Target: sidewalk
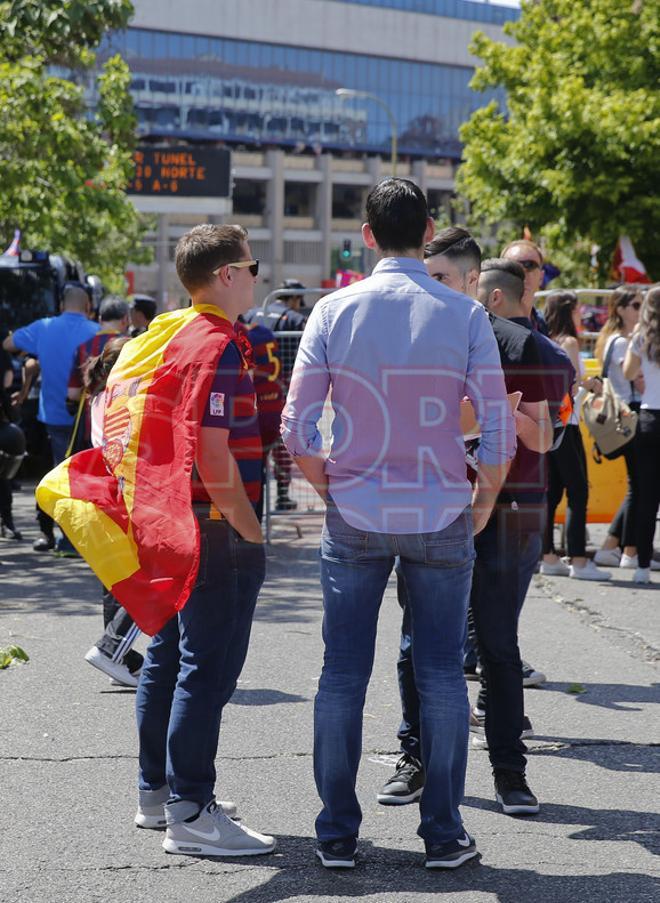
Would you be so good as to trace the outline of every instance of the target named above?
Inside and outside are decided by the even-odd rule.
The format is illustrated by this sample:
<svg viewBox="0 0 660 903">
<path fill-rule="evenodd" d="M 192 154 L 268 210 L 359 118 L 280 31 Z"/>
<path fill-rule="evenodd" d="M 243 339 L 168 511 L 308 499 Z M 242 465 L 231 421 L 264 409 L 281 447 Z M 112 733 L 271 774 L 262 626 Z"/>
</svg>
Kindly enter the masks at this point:
<svg viewBox="0 0 660 903">
<path fill-rule="evenodd" d="M 660 572 L 649 588 L 632 588 L 629 571 L 608 584 L 579 583 L 566 578 L 535 578 L 522 616 L 521 646 L 524 657 L 549 677 L 543 688 L 526 690 L 526 710 L 537 732 L 530 744 L 528 777 L 543 806 L 538 817 L 517 820 L 498 814 L 486 752 L 470 750 L 464 811 L 465 827 L 476 837 L 481 857 L 453 873 L 431 873 L 423 869 L 423 845 L 416 835 L 417 807 L 383 808 L 374 799 L 397 757 L 398 693 L 395 668 L 400 617 L 392 582 L 382 607 L 377 655 L 366 707 L 359 792 L 364 814 L 358 867 L 351 873 L 327 874 L 313 856 L 313 826 L 318 807 L 312 772 L 312 707 L 321 661 L 321 609 L 317 573 L 318 519 L 301 519 L 302 539 L 288 521 L 278 520 L 269 552 L 268 577 L 257 611 L 250 652 L 239 687 L 225 713 L 218 759 L 218 796 L 236 801 L 247 825 L 278 836 L 277 853 L 249 860 L 201 860 L 164 854 L 159 833 L 134 829 L 136 750 L 132 691 L 114 688 L 82 659 L 102 627 L 99 585 L 83 562 L 57 560 L 30 550 L 36 534 L 29 491 L 16 497 L 16 519 L 27 540 L 21 544 L 0 540 L 0 646 L 14 641 L 30 653 L 31 663 L 0 671 L 0 899 L 20 903 L 134 903 L 319 901 L 367 900 L 376 903 L 414 903 L 439 899 L 467 903 L 649 903 L 660 898 L 659 742 Z"/>
</svg>

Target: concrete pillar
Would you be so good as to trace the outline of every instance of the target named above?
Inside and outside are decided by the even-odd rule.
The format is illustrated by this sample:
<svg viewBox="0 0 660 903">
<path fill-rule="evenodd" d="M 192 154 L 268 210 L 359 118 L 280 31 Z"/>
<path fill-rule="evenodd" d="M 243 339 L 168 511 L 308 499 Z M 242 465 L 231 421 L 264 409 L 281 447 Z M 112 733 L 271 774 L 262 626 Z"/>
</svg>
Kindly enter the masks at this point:
<svg viewBox="0 0 660 903">
<path fill-rule="evenodd" d="M 284 236 L 284 152 L 278 149 L 267 150 L 266 162 L 271 171 L 271 175 L 267 185 L 266 208 L 266 223 L 271 235 L 271 257 L 270 261 L 271 283 L 267 290 L 271 291 L 279 286 L 283 280 Z"/>
<path fill-rule="evenodd" d="M 373 187 L 375 185 L 385 177 L 383 170 L 383 162 L 381 156 L 375 156 L 373 157 L 369 157 L 367 161 L 367 170 L 371 177 L 371 183 Z"/>
<path fill-rule="evenodd" d="M 420 188 L 426 197 L 428 188 L 427 167 L 427 160 L 418 160 L 413 162 L 412 169 L 412 179 Z"/>
<path fill-rule="evenodd" d="M 168 296 L 169 270 L 170 265 L 169 254 L 169 217 L 165 214 L 158 214 L 157 229 L 157 299 L 159 303 L 159 308 L 162 312 L 167 309 Z"/>
<path fill-rule="evenodd" d="M 316 224 L 321 233 L 321 279 L 330 278 L 332 246 L 332 154 L 326 153 L 319 156 L 318 161 L 318 167 L 324 179 L 317 185 L 316 202 Z"/>
<path fill-rule="evenodd" d="M 367 163 L 367 169 L 371 179 L 371 188 L 392 173 L 384 170 L 382 157 L 378 156 L 368 158 Z M 377 257 L 375 251 L 370 250 L 365 247 L 364 252 L 364 265 L 365 273 L 368 275 L 377 263 Z"/>
</svg>

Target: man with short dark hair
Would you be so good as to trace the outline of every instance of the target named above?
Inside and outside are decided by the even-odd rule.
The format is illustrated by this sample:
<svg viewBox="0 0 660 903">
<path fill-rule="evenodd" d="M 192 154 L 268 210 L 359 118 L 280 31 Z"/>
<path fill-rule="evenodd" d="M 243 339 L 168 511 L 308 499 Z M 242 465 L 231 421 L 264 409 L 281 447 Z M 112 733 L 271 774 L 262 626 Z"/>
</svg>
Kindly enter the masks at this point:
<svg viewBox="0 0 660 903">
<path fill-rule="evenodd" d="M 545 513 L 543 456 L 552 443 L 553 434 L 540 355 L 523 306 L 525 271 L 515 260 L 491 259 L 483 262 L 477 296 L 491 314 L 509 392 L 519 391 L 523 394 L 516 415 L 518 449 L 488 524 L 475 543 L 477 554 L 470 600 L 483 672 L 480 696 L 471 718 L 472 744 L 488 748 L 494 777 L 496 798 L 505 814 L 536 814 L 539 810 L 538 800 L 527 785 L 524 737 L 532 730 L 524 715 L 522 666 L 518 644 L 518 621 L 533 569 L 540 556 L 539 535 Z"/>
<path fill-rule="evenodd" d="M 82 343 L 77 349 L 67 388 L 68 409 L 75 417 L 83 390 L 83 374 L 86 363 L 90 358 L 100 355 L 108 341 L 113 337 L 126 334 L 129 324 L 129 304 L 123 299 L 116 296 L 107 296 L 101 303 L 99 310 L 100 329 L 94 336 Z M 89 408 L 88 403 L 85 408 L 84 417 L 80 417 L 80 425 L 73 444 L 74 450 L 91 447 L 91 423 L 89 417 Z"/>
<path fill-rule="evenodd" d="M 3 347 L 10 352 L 23 351 L 38 357 L 41 373 L 41 385 L 39 399 L 38 420 L 45 424 L 55 465 L 64 460 L 71 436 L 74 418 L 66 408 L 67 387 L 76 351 L 80 344 L 95 335 L 99 326 L 89 318 L 91 308 L 89 295 L 82 284 L 71 282 L 64 287 L 60 316 L 43 318 L 17 330 L 3 341 Z M 33 546 L 36 551 L 46 551 L 56 548 L 52 519 L 38 508 L 37 517 L 42 533 Z M 75 554 L 65 536 L 58 541 L 57 551 L 64 556 Z"/>
<path fill-rule="evenodd" d="M 399 603 L 403 610 L 399 657 L 397 667 L 402 709 L 402 718 L 397 736 L 401 744 L 401 753 L 393 773 L 377 794 L 378 802 L 384 805 L 403 805 L 415 802 L 423 792 L 425 776 L 421 758 L 421 740 L 419 714 L 419 700 L 413 667 L 410 616 L 405 578 L 397 568 L 397 591 Z M 455 304 L 465 303 L 468 297 L 476 298 L 481 262 L 481 249 L 469 232 L 461 227 L 452 227 L 441 231 L 425 247 L 425 265 L 432 278 L 461 295 L 456 295 Z M 538 361 L 533 347 L 534 341 L 522 327 L 500 317 L 490 316 L 503 365 L 524 357 L 528 363 Z M 465 650 L 464 670 L 467 676 L 478 679 L 476 639 L 470 610 L 468 617 L 469 630 Z M 523 682 L 533 679 L 533 675 L 546 678 L 523 661 Z M 524 400 L 521 409 L 536 418 L 545 415 L 545 409 L 526 407 Z M 478 728 L 483 736 L 483 716 L 480 721 L 473 712 L 471 719 L 471 729 Z M 508 391 L 515 391 L 517 387 L 512 385 L 512 374 L 505 370 Z M 529 426 L 528 419 L 517 416 L 524 429 Z M 513 263 L 518 282 L 522 271 Z M 483 693 L 482 709 L 486 702 Z M 528 352 L 522 354 L 525 344 Z"/>
<path fill-rule="evenodd" d="M 151 322 L 157 314 L 157 304 L 155 300 L 148 296 L 138 295 L 133 297 L 130 303 L 130 316 L 131 328 L 130 333 L 132 337 L 139 335 L 147 330 Z"/>
<path fill-rule="evenodd" d="M 474 553 L 472 536 L 486 524 L 515 446 L 515 436 L 496 345 L 485 310 L 473 300 L 455 305 L 453 293 L 429 277 L 423 263 L 424 244 L 434 235 L 424 196 L 416 184 L 404 179 L 386 179 L 372 190 L 367 200 L 367 221 L 362 228 L 364 243 L 381 258 L 370 277 L 323 298 L 314 307 L 302 339 L 283 416 L 283 439 L 306 477 L 328 504 L 321 544 L 325 656 L 315 704 L 314 771 L 323 807 L 316 821 L 317 854 L 326 868 L 354 866 L 361 812 L 354 788 L 360 755 L 363 705 L 373 660 L 378 610 L 397 555 L 409 589 L 415 671 L 419 688 L 424 763 L 428 777 L 420 802 L 421 821 L 418 832 L 425 842 L 427 868 L 455 868 L 476 854 L 476 844 L 464 829 L 459 810 L 464 788 L 469 711 L 461 661 Z M 466 394 L 483 408 L 480 470 L 474 494 L 467 479 L 460 421 L 461 398 Z M 325 458 L 317 425 L 329 388 L 334 412 L 332 449 Z"/>
<path fill-rule="evenodd" d="M 448 287 L 471 297 L 475 297 L 479 277 L 481 258 L 481 249 L 470 233 L 462 227 L 453 226 L 442 230 L 425 246 L 424 255 L 427 268 L 430 276 Z"/>
</svg>

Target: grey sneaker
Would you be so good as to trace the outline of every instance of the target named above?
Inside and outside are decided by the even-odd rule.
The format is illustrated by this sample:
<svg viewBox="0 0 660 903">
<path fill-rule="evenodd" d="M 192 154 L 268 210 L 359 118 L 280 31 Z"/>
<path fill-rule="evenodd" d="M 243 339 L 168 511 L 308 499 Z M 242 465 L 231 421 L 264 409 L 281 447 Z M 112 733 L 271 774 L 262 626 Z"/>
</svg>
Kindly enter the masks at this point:
<svg viewBox="0 0 660 903">
<path fill-rule="evenodd" d="M 134 821 L 136 826 L 148 829 L 164 829 L 166 825 L 166 818 L 164 807 L 170 795 L 168 784 L 156 790 L 152 791 L 146 790 L 139 790 L 138 806 Z M 236 804 L 230 801 L 215 801 L 228 818 L 237 818 L 237 809 Z"/>
<path fill-rule="evenodd" d="M 192 819 L 167 825 L 165 840 L 162 845 L 164 850 L 169 853 L 198 856 L 247 856 L 271 853 L 275 849 L 276 841 L 272 836 L 260 834 L 227 817 L 214 799 Z"/>
</svg>

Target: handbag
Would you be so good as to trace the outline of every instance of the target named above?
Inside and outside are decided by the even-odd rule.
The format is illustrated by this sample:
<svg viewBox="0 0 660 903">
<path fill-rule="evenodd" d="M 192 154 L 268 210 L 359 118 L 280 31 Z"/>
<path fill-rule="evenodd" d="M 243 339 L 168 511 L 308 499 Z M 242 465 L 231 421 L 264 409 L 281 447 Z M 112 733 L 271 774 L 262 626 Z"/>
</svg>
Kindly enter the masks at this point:
<svg viewBox="0 0 660 903">
<path fill-rule="evenodd" d="M 638 415 L 616 394 L 607 375 L 615 341 L 610 339 L 603 366 L 602 377 L 602 392 L 599 396 L 591 391 L 585 396 L 582 407 L 582 413 L 586 427 L 594 442 L 592 450 L 594 461 L 600 464 L 603 457 L 611 461 L 624 454 L 626 446 L 633 440 L 637 429 Z"/>
</svg>

